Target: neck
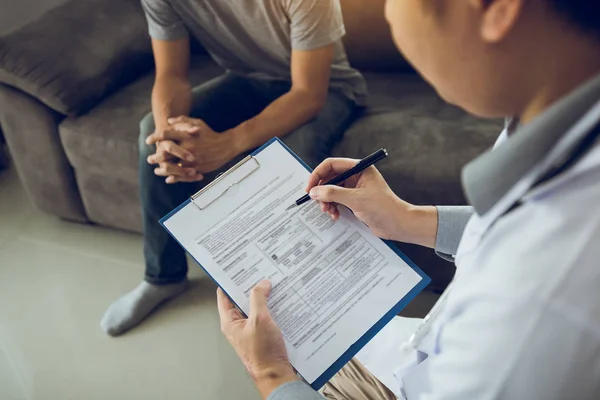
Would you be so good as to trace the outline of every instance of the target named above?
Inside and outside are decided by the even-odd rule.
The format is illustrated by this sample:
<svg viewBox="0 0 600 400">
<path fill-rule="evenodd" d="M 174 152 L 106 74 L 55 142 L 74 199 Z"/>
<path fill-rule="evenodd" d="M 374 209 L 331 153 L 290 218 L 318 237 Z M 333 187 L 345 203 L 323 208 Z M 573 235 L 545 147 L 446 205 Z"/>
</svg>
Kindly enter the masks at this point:
<svg viewBox="0 0 600 400">
<path fill-rule="evenodd" d="M 522 123 L 526 124 L 545 111 L 548 107 L 600 73 L 600 48 L 599 43 L 577 35 L 577 41 L 566 40 L 558 46 L 553 46 L 547 56 L 539 59 L 542 70 L 534 71 L 532 80 L 541 83 L 535 87 L 520 114 L 520 119 Z"/>
</svg>

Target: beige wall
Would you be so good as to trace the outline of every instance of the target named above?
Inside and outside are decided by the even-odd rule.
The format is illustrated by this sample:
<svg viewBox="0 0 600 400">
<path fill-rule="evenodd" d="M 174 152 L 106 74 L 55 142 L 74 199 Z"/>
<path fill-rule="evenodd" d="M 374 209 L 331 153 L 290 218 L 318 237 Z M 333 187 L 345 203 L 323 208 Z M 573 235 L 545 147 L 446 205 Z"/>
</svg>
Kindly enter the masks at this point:
<svg viewBox="0 0 600 400">
<path fill-rule="evenodd" d="M 384 17 L 384 8 L 385 0 L 341 0 L 346 26 L 348 33 L 345 39 L 347 50 L 351 61 L 354 66 L 363 70 L 385 70 L 396 71 L 407 68 L 407 64 L 403 60 L 392 41 L 387 22 Z M 33 19 L 66 0 L 0 0 L 0 35 L 13 29 Z"/>
<path fill-rule="evenodd" d="M 347 50 L 351 62 L 355 67 L 365 70 L 388 70 L 395 71 L 409 68 L 394 45 L 387 22 L 384 16 L 384 10 L 385 0 L 341 0 L 347 32 L 345 40 Z"/>
</svg>

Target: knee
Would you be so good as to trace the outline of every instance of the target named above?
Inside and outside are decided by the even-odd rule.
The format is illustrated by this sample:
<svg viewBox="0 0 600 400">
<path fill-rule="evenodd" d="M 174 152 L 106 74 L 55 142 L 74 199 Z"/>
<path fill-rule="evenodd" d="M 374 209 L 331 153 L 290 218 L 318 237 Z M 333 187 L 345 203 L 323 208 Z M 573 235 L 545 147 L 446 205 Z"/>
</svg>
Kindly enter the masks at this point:
<svg viewBox="0 0 600 400">
<path fill-rule="evenodd" d="M 140 132 L 138 140 L 138 146 L 140 154 L 140 158 L 145 159 L 150 155 L 155 154 L 155 146 L 150 146 L 146 144 L 146 140 L 148 136 L 152 134 L 155 130 L 155 126 L 153 116 L 150 112 L 146 117 L 144 117 L 140 123 Z"/>
<path fill-rule="evenodd" d="M 314 168 L 330 155 L 331 145 L 322 134 L 319 130 L 317 124 L 307 124 L 283 138 L 283 142 L 311 168 Z"/>
</svg>

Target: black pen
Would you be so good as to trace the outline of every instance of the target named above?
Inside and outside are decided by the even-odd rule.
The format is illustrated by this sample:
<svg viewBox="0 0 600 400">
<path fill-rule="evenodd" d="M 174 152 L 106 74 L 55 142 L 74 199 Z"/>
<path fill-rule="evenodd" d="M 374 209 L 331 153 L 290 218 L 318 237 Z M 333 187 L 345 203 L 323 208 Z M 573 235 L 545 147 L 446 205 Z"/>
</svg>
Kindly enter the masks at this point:
<svg viewBox="0 0 600 400">
<path fill-rule="evenodd" d="M 380 149 L 357 163 L 354 167 L 325 183 L 324 185 L 337 185 L 343 182 L 349 178 L 359 173 L 364 171 L 365 169 L 386 158 L 389 155 L 385 149 Z M 290 210 L 303 204 L 307 202 L 311 199 L 308 193 L 306 195 L 299 199 L 292 205 L 285 210 Z"/>
</svg>

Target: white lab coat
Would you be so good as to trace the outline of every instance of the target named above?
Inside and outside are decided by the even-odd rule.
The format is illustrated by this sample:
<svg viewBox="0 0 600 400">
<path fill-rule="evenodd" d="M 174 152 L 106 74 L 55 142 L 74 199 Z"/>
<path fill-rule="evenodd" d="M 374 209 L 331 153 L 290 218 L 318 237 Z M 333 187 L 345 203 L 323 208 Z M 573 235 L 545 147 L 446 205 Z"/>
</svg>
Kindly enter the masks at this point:
<svg viewBox="0 0 600 400">
<path fill-rule="evenodd" d="M 466 227 L 456 255 L 457 273 L 437 316 L 429 322 L 424 335 L 414 346 L 407 344 L 407 339 L 420 321 L 398 318 L 384 329 L 356 357 L 400 398 L 425 400 L 456 399 L 600 399 L 600 146 L 596 146 L 573 167 L 556 178 L 531 190 L 533 184 L 543 171 L 560 159 L 563 150 L 579 139 L 589 126 L 600 121 L 600 102 L 564 136 L 555 148 L 528 173 L 484 216 L 473 215 Z M 507 210 L 519 198 L 524 202 L 520 207 L 506 215 Z M 507 137 L 506 130 L 497 141 L 499 147 Z"/>
<path fill-rule="evenodd" d="M 549 108 L 544 114 L 522 128 L 520 132 L 509 138 L 506 131 L 501 136 L 494 151 L 475 160 L 462 170 L 465 191 L 476 213 L 455 212 L 451 218 L 448 210 L 439 207 L 438 235 L 435 249 L 442 254 L 454 255 L 458 273 L 423 329 L 417 329 L 423 321 L 395 318 L 356 357 L 398 397 L 410 400 L 529 400 L 600 399 L 600 144 L 587 141 L 600 123 L 600 74 Z M 293 382 L 280 386 L 268 400 L 283 400 L 319 398 L 304 382 Z M 413 345 L 406 341 L 415 329 L 417 334 Z M 583 142 L 587 152 L 575 152 Z M 568 165 L 557 176 L 557 167 Z M 570 157 L 574 152 L 584 157 Z M 449 239 L 461 237 L 460 243 Z M 569 158 L 577 162 L 564 164 Z"/>
</svg>

